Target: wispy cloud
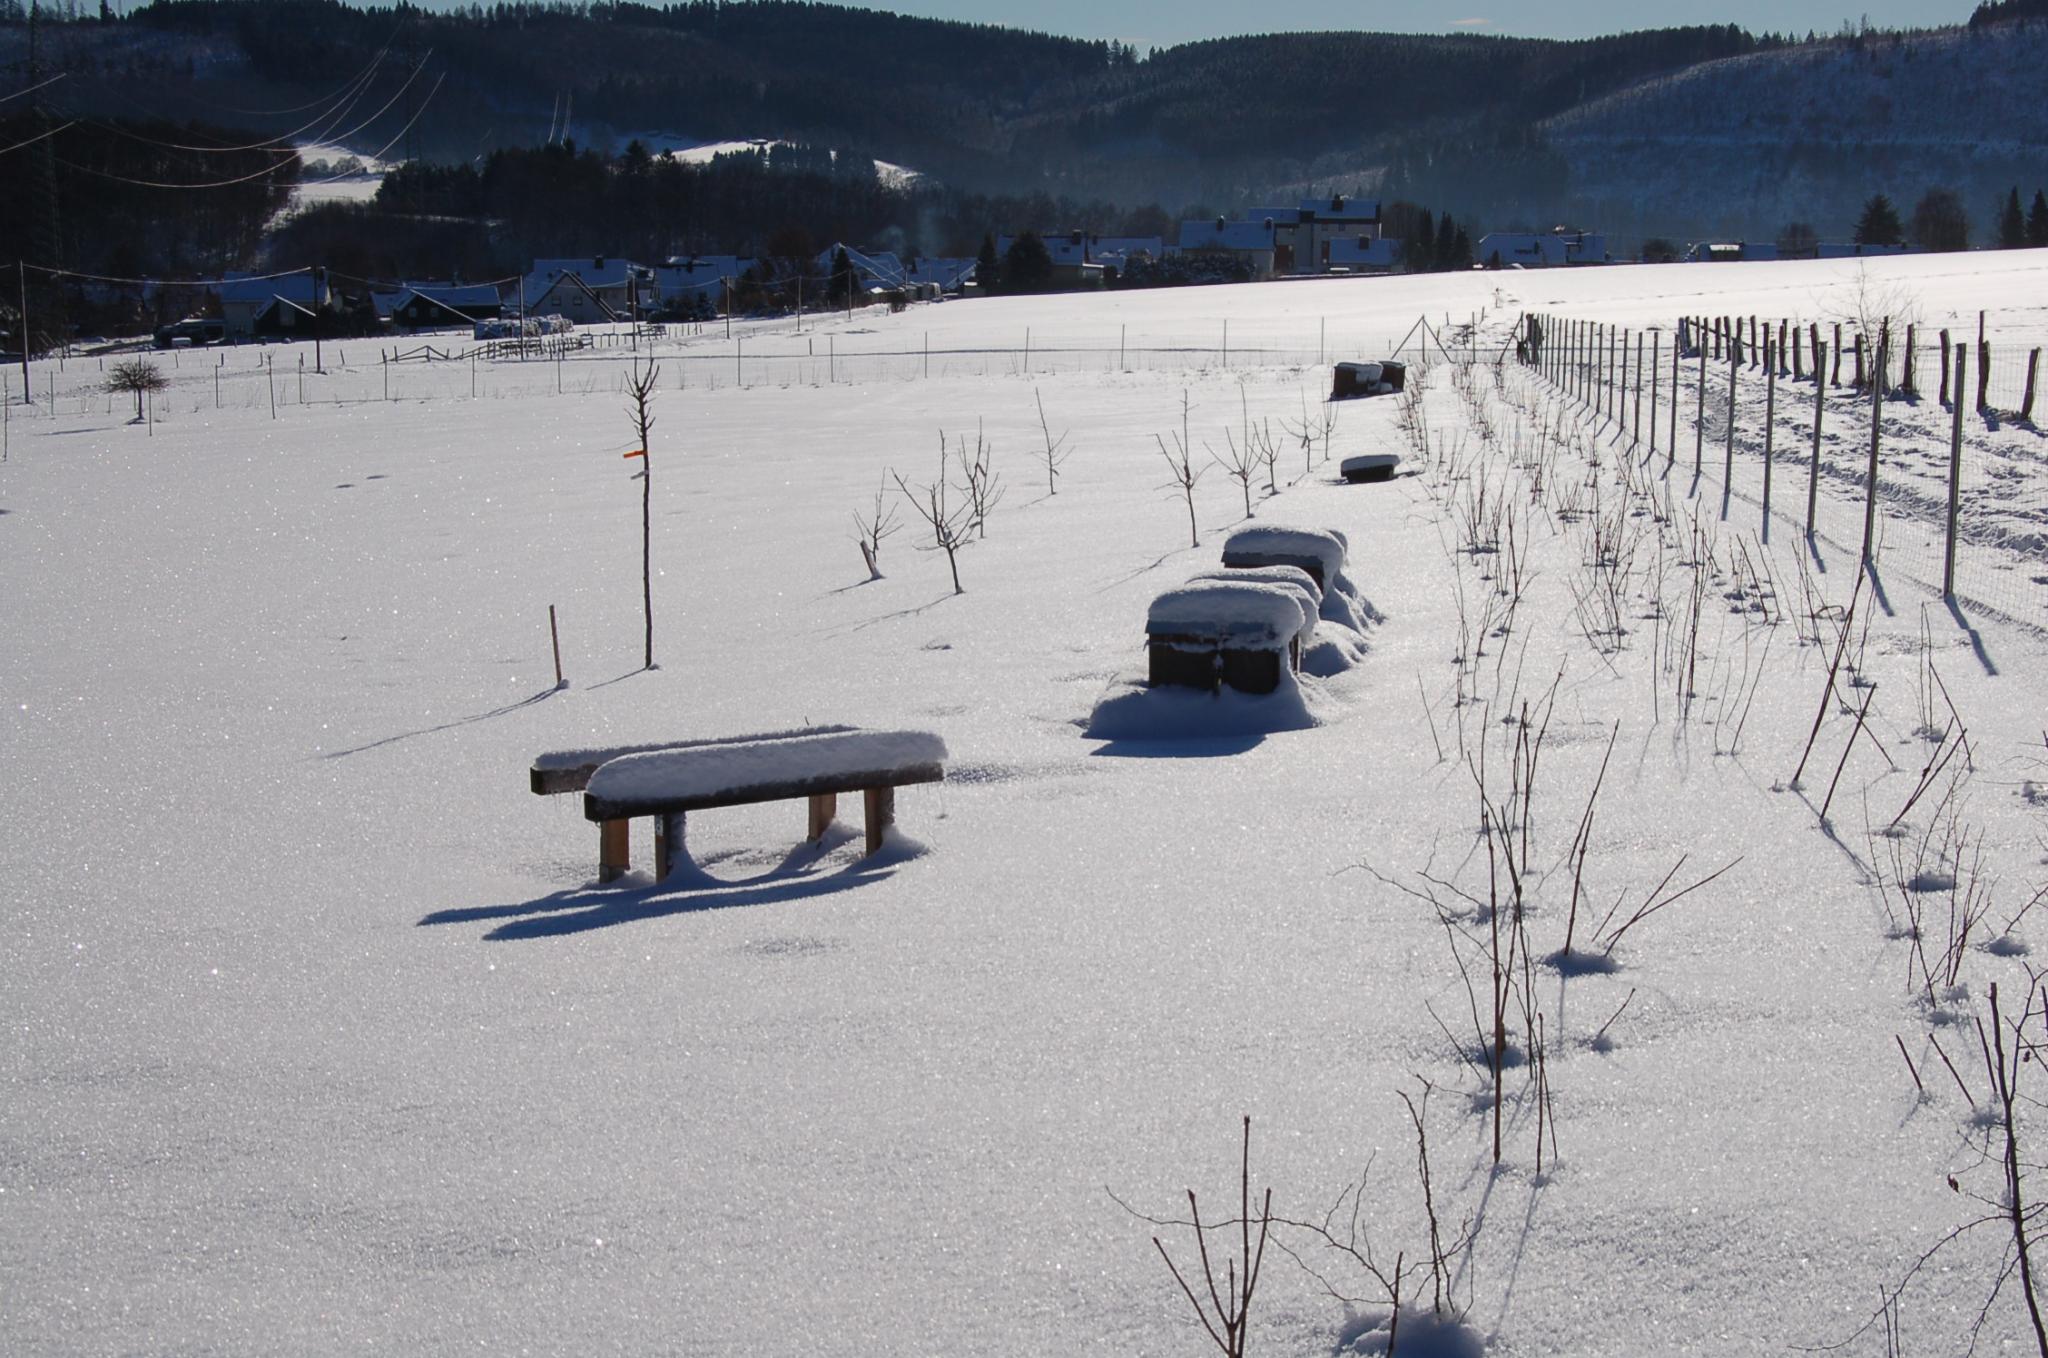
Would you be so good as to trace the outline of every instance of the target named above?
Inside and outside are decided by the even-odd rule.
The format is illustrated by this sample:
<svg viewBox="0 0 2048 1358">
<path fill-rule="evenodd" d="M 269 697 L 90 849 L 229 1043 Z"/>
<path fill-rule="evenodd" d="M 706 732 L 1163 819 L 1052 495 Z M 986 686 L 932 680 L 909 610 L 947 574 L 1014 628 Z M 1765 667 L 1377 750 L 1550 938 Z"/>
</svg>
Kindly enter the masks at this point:
<svg viewBox="0 0 2048 1358">
<path fill-rule="evenodd" d="M 1460 28 L 1486 28 L 1495 26 L 1492 19 L 1480 17 L 1454 19 L 1449 21 L 1449 26 Z"/>
</svg>

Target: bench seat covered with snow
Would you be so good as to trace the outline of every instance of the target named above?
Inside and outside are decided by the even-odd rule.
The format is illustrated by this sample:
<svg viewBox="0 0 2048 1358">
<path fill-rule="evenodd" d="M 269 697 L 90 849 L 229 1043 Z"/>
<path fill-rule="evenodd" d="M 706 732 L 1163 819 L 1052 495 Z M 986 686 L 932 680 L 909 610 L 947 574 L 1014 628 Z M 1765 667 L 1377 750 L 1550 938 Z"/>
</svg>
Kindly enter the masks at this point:
<svg viewBox="0 0 2048 1358">
<path fill-rule="evenodd" d="M 1283 670 L 1292 671 L 1298 664 L 1301 641 L 1313 632 L 1317 611 L 1306 590 L 1290 583 L 1248 579 L 1198 580 L 1159 595 L 1149 608 L 1146 622 L 1149 682 L 1214 690 L 1219 683 L 1245 693 L 1268 694 L 1278 689 Z"/>
<path fill-rule="evenodd" d="M 810 801 L 809 838 L 818 839 L 833 821 L 838 793 L 863 793 L 867 853 L 878 852 L 894 819 L 894 792 L 897 787 L 943 780 L 947 751 L 942 738 L 930 732 L 850 730 L 701 744 L 626 754 L 598 765 L 585 787 L 585 817 L 603 823 L 650 815 L 658 822 L 656 877 L 667 878 L 673 865 L 685 860 L 684 820 L 688 811 L 800 798 Z"/>
</svg>

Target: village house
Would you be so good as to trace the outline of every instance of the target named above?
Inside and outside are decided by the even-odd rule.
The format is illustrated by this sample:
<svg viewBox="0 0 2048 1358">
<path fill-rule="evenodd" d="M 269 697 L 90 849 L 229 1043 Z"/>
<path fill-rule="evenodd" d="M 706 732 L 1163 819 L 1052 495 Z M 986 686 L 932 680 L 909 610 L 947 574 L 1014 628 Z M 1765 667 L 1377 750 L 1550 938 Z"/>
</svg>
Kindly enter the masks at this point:
<svg viewBox="0 0 2048 1358">
<path fill-rule="evenodd" d="M 394 292 L 372 294 L 372 301 L 380 320 L 404 329 L 467 327 L 481 320 L 496 320 L 502 315 L 502 301 L 496 286 L 486 284 L 472 285 L 426 282 L 407 282 Z"/>
<path fill-rule="evenodd" d="M 1233 255 L 1246 261 L 1254 281 L 1263 281 L 1274 277 L 1276 265 L 1276 224 L 1270 220 L 1233 222 L 1220 216 L 1212 221 L 1182 221 L 1176 248 L 1183 253 L 1213 253 Z"/>
<path fill-rule="evenodd" d="M 1399 265 L 1402 255 L 1400 241 L 1383 237 L 1342 237 L 1329 240 L 1325 245 L 1325 272 L 1372 273 L 1389 273 Z"/>
<path fill-rule="evenodd" d="M 652 289 L 653 271 L 630 261 L 601 255 L 589 258 L 538 259 L 520 284 L 520 296 L 525 315 L 559 314 L 582 325 L 636 318 Z"/>
<path fill-rule="evenodd" d="M 726 306 L 729 290 L 755 261 L 733 255 L 693 255 L 673 257 L 652 269 L 648 294 L 640 299 L 643 313 L 657 313 L 694 308 L 704 301 L 720 311 Z"/>
<path fill-rule="evenodd" d="M 304 332 L 318 315 L 335 311 L 339 301 L 323 271 L 308 270 L 277 277 L 263 278 L 229 272 L 220 286 L 221 312 L 227 335 L 232 338 Z"/>
<path fill-rule="evenodd" d="M 1559 267 L 1610 263 L 1604 234 L 1559 226 L 1548 233 L 1516 232 L 1493 232 L 1481 238 L 1475 252 L 1476 259 L 1487 268 L 1518 267 Z"/>
<path fill-rule="evenodd" d="M 1295 210 L 1295 219 L 1284 243 L 1290 247 L 1286 263 L 1281 262 L 1276 249 L 1276 269 L 1283 273 L 1323 273 L 1340 262 L 1332 256 L 1341 250 L 1337 243 L 1379 239 L 1382 234 L 1380 210 L 1377 200 L 1353 200 L 1339 194 L 1330 198 L 1303 200 Z"/>
</svg>

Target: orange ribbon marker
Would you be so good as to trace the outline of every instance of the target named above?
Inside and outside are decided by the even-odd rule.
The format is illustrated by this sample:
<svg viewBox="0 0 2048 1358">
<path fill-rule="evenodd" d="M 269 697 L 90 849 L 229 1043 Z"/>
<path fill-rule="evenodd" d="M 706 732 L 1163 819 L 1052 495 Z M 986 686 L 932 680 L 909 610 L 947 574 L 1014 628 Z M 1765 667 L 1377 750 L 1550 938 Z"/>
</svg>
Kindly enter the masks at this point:
<svg viewBox="0 0 2048 1358">
<path fill-rule="evenodd" d="M 631 459 L 637 457 L 645 458 L 645 449 L 628 452 L 623 455 L 624 459 Z"/>
</svg>

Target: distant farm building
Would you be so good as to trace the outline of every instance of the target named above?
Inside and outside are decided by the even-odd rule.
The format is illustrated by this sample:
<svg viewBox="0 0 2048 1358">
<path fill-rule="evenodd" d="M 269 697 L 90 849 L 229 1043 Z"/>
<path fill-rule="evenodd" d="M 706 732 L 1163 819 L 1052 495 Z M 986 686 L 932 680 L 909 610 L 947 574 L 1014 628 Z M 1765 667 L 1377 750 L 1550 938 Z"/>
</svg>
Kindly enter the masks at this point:
<svg viewBox="0 0 2048 1358">
<path fill-rule="evenodd" d="M 405 284 L 399 291 L 386 294 L 373 294 L 373 301 L 380 318 L 395 326 L 408 329 L 467 327 L 478 321 L 498 319 L 502 313 L 502 302 L 496 286 L 422 282 Z"/>
<path fill-rule="evenodd" d="M 273 278 L 262 278 L 230 273 L 219 288 L 222 317 L 228 337 L 235 338 L 310 332 L 312 320 L 335 309 L 339 300 L 325 276 L 309 270 Z"/>
<path fill-rule="evenodd" d="M 1489 268 L 1512 267 L 1559 267 L 1604 264 L 1610 262 L 1605 234 L 1560 227 L 1548 233 L 1514 232 L 1495 232 L 1481 238 L 1475 252 L 1477 260 Z"/>
</svg>

